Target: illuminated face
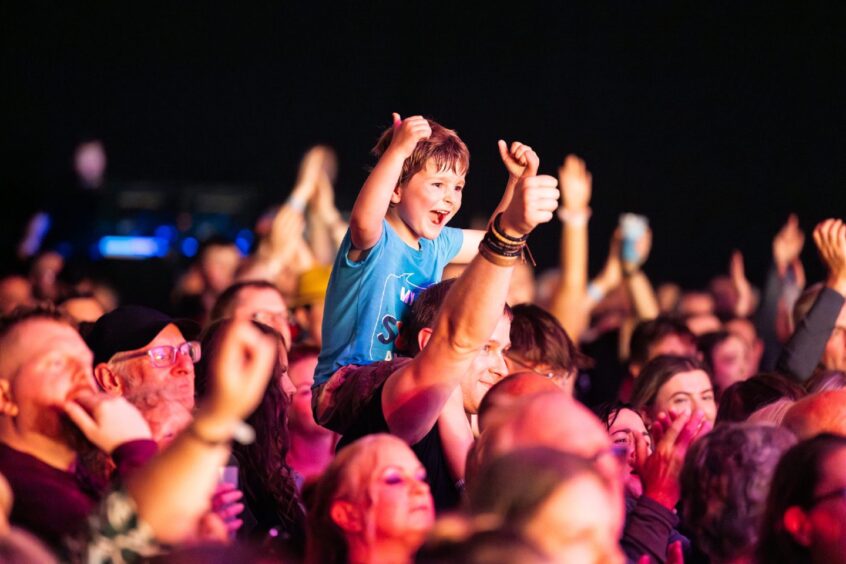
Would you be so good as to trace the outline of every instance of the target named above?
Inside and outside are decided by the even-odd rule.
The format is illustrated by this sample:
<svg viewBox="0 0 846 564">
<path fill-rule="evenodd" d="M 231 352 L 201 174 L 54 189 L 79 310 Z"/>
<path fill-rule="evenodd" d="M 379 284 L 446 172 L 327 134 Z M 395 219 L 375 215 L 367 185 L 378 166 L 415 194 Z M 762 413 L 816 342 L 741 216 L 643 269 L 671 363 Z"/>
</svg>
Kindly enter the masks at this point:
<svg viewBox="0 0 846 564">
<path fill-rule="evenodd" d="M 241 259 L 241 254 L 235 245 L 214 245 L 205 250 L 201 259 L 200 268 L 204 278 L 209 288 L 213 293 L 218 294 L 227 288 L 234 280 L 235 274 Z"/>
<path fill-rule="evenodd" d="M 179 329 L 173 324 L 169 324 L 146 346 L 136 350 L 117 353 L 108 362 L 111 369 L 121 382 L 123 396 L 132 394 L 142 387 L 147 386 L 166 389 L 173 398 L 189 410 L 194 408 L 194 361 L 189 354 L 178 352 L 172 365 L 163 367 L 155 366 L 149 355 L 137 354 L 161 346 L 181 347 L 186 341 Z"/>
<path fill-rule="evenodd" d="M 465 411 L 472 414 L 477 412 L 482 399 L 489 389 L 509 373 L 505 361 L 504 353 L 510 346 L 510 319 L 504 314 L 500 319 L 491 337 L 477 356 L 461 382 Z"/>
<path fill-rule="evenodd" d="M 623 518 L 622 504 L 616 503 L 608 489 L 594 476 L 585 473 L 558 487 L 540 507 L 523 529 L 526 536 L 557 562 L 606 563 L 623 563 L 624 559 L 618 542 L 622 532 Z"/>
<path fill-rule="evenodd" d="M 0 363 L 3 378 L 9 380 L 11 398 L 18 407 L 16 426 L 22 429 L 31 430 L 55 437 L 60 435 L 60 415 L 66 402 L 82 394 L 95 393 L 96 387 L 91 368 L 93 355 L 75 329 L 64 323 L 47 319 L 34 319 L 22 323 L 14 330 L 16 334 L 7 343 L 7 348 Z"/>
<path fill-rule="evenodd" d="M 289 365 L 288 374 L 295 388 L 288 414 L 288 426 L 291 431 L 301 433 L 324 435 L 330 433 L 327 429 L 318 425 L 314 420 L 311 404 L 312 395 L 311 388 L 318 359 L 317 355 L 302 357 Z"/>
<path fill-rule="evenodd" d="M 462 202 L 462 193 L 465 183 L 465 175 L 452 170 L 438 170 L 431 160 L 426 163 L 426 167 L 412 176 L 404 185 L 400 185 L 394 195 L 397 213 L 411 236 L 415 239 L 423 238 L 432 240 L 436 239 L 445 225 L 458 211 Z"/>
<path fill-rule="evenodd" d="M 663 355 L 690 356 L 695 355 L 696 351 L 695 345 L 689 340 L 674 334 L 669 334 L 650 347 L 648 360 L 652 360 L 658 356 Z"/>
<path fill-rule="evenodd" d="M 608 431 L 613 444 L 617 447 L 623 447 L 627 448 L 626 471 L 624 478 L 626 491 L 637 499 L 642 495 L 642 484 L 635 467 L 636 455 L 636 440 L 635 435 L 640 435 L 644 439 L 651 449 L 652 440 L 640 415 L 629 409 L 624 408 L 619 410 L 610 426 Z"/>
<path fill-rule="evenodd" d="M 705 419 L 713 423 L 716 416 L 716 406 L 712 384 L 707 374 L 702 370 L 693 370 L 686 372 L 680 372 L 668 380 L 658 391 L 653 408 L 653 417 L 662 412 L 691 413 L 698 409 L 704 412 Z"/>
<path fill-rule="evenodd" d="M 410 448 L 401 443 L 392 441 L 387 443 L 380 444 L 377 463 L 371 474 L 370 492 L 371 502 L 368 513 L 372 521 L 372 527 L 377 540 L 398 539 L 413 545 L 421 542 L 434 523 L 434 506 L 426 476 L 425 470 Z"/>
<path fill-rule="evenodd" d="M 720 390 L 724 390 L 734 383 L 745 380 L 749 374 L 749 365 L 751 353 L 746 343 L 739 336 L 731 335 L 726 339 L 717 345 L 712 352 L 712 359 L 714 378 L 715 383 Z"/>
</svg>

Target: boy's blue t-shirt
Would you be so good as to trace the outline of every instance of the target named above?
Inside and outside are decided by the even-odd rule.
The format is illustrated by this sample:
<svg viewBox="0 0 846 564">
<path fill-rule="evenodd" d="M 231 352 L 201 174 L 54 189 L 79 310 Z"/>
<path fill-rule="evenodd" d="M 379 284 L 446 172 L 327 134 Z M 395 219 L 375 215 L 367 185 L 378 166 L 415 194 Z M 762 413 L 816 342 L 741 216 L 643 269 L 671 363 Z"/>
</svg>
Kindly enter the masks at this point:
<svg viewBox="0 0 846 564">
<path fill-rule="evenodd" d="M 322 331 L 323 343 L 315 373 L 314 386 L 322 384 L 340 367 L 352 364 L 363 365 L 392 358 L 395 340 L 399 332 L 399 322 L 418 294 L 430 285 L 440 281 L 443 269 L 458 253 L 463 242 L 462 229 L 444 227 L 436 240 L 421 239 L 419 251 L 409 247 L 392 228 L 387 221 L 383 220 L 383 232 L 379 241 L 360 262 L 353 262 L 348 258 L 351 242 L 349 230 L 344 238 L 333 266 L 326 294 Z"/>
</svg>

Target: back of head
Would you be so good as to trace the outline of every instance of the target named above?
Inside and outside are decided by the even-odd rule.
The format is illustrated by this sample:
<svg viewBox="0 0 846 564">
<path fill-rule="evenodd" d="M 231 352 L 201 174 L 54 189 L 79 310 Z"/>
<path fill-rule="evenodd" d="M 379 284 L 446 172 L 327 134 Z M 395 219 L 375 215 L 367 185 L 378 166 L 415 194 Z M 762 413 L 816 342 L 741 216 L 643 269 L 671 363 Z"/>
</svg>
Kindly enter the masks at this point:
<svg viewBox="0 0 846 564">
<path fill-rule="evenodd" d="M 478 421 L 480 433 L 486 427 L 489 418 L 496 417 L 498 411 L 505 409 L 514 404 L 519 398 L 545 392 L 561 392 L 561 389 L 548 378 L 533 372 L 520 372 L 508 376 L 497 383 L 484 395 L 478 411 Z"/>
<path fill-rule="evenodd" d="M 517 448 L 536 446 L 544 446 L 590 458 L 610 447 L 610 440 L 601 421 L 584 406 L 569 396 L 557 391 L 540 393 L 519 399 L 513 406 L 503 410 L 503 416 L 492 422 L 479 439 L 476 454 L 479 466 L 499 455 Z"/>
<path fill-rule="evenodd" d="M 828 457 L 837 451 L 846 447 L 846 438 L 829 434 L 822 434 L 811 439 L 802 441 L 791 448 L 783 455 L 774 472 L 763 518 L 757 553 L 758 561 L 764 563 L 784 562 L 789 563 L 802 563 L 812 561 L 809 548 L 797 542 L 784 525 L 784 516 L 788 509 L 795 506 L 807 511 L 813 507 L 816 487 L 824 477 L 822 467 Z"/>
<path fill-rule="evenodd" d="M 782 424 L 790 430 L 801 440 L 811 438 L 822 433 L 828 433 L 846 436 L 846 390 L 822 392 L 808 396 L 796 402 L 786 413 Z"/>
<path fill-rule="evenodd" d="M 825 391 L 830 391 L 835 390 L 846 389 L 846 372 L 839 370 L 817 370 L 806 383 L 806 388 L 809 394 Z"/>
<path fill-rule="evenodd" d="M 698 545 L 713 561 L 724 561 L 751 554 L 756 545 L 761 517 L 763 513 L 772 475 L 781 455 L 797 441 L 789 431 L 780 428 L 739 424 L 728 424 L 718 426 L 691 446 L 686 456 L 681 475 L 681 484 L 685 523 L 693 532 Z"/>
<path fill-rule="evenodd" d="M 635 328 L 631 336 L 629 361 L 632 366 L 643 367 L 654 355 L 654 349 L 663 339 L 674 336 L 687 345 L 693 350 L 695 346 L 695 337 L 684 322 L 674 317 L 666 316 L 660 316 L 654 319 L 640 323 Z"/>
<path fill-rule="evenodd" d="M 427 542 L 415 556 L 415 564 L 499 564 L 505 562 L 518 562 L 522 564 L 545 564 L 552 562 L 550 558 L 522 535 L 510 528 L 479 528 L 470 523 L 460 531 L 443 533 L 436 529 Z"/>
<path fill-rule="evenodd" d="M 724 390 L 721 396 L 716 422 L 744 422 L 754 412 L 778 400 L 785 399 L 794 401 L 803 397 L 805 393 L 802 387 L 794 381 L 776 373 L 767 373 L 753 376 L 745 381 L 735 383 Z"/>
<path fill-rule="evenodd" d="M 602 480 L 590 462 L 580 456 L 544 446 L 519 448 L 495 458 L 481 468 L 478 475 L 468 490 L 468 510 L 477 515 L 494 514 L 513 527 L 520 528 L 558 487 L 581 475 L 589 475 Z"/>
<path fill-rule="evenodd" d="M 426 168 L 427 164 L 430 160 L 438 171 L 452 170 L 460 174 L 465 174 L 469 168 L 470 154 L 466 146 L 454 130 L 448 129 L 433 120 L 427 119 L 432 132 L 429 137 L 418 142 L 411 156 L 404 161 L 398 184 L 403 185 L 416 173 Z M 372 151 L 377 158 L 381 157 L 393 139 L 394 127 L 390 127 L 383 132 Z"/>
<path fill-rule="evenodd" d="M 579 352 L 562 326 L 552 314 L 533 304 L 522 304 L 512 307 L 513 317 L 510 331 L 511 347 L 508 352 L 508 356 L 523 365 L 530 366 L 541 364 L 548 365 L 555 373 L 572 374 L 582 368 L 589 368 L 593 363 L 588 357 Z"/>
</svg>

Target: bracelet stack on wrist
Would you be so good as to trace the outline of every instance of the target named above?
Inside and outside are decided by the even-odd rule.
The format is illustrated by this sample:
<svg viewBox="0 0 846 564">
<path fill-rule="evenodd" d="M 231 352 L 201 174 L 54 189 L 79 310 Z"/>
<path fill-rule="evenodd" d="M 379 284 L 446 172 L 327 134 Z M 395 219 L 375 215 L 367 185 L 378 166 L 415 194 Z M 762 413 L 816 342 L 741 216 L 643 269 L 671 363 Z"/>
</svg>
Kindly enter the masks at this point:
<svg viewBox="0 0 846 564">
<path fill-rule="evenodd" d="M 479 246 L 479 252 L 488 261 L 499 266 L 509 267 L 515 265 L 522 259 L 528 235 L 524 235 L 520 237 L 514 237 L 506 234 L 500 225 L 500 218 L 502 214 L 498 214 L 490 226 Z"/>
</svg>

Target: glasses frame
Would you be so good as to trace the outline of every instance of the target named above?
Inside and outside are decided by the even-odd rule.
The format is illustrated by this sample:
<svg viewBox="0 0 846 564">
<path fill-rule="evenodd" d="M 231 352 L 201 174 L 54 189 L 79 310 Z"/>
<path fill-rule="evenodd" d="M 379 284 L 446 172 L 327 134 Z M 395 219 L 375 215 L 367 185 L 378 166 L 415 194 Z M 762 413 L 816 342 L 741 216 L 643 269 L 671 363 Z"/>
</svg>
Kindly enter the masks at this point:
<svg viewBox="0 0 846 564">
<path fill-rule="evenodd" d="M 202 357 L 201 344 L 197 341 L 187 341 L 178 346 L 168 345 L 164 345 L 153 347 L 147 350 L 132 353 L 128 353 L 118 358 L 111 359 L 110 362 L 118 362 L 148 356 L 152 365 L 157 368 L 168 368 L 174 366 L 177 362 L 180 354 L 189 356 L 195 365 Z M 161 352 L 166 354 L 172 359 L 165 363 L 157 359 L 162 356 Z M 192 351 L 196 351 L 195 355 Z"/>
</svg>

